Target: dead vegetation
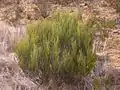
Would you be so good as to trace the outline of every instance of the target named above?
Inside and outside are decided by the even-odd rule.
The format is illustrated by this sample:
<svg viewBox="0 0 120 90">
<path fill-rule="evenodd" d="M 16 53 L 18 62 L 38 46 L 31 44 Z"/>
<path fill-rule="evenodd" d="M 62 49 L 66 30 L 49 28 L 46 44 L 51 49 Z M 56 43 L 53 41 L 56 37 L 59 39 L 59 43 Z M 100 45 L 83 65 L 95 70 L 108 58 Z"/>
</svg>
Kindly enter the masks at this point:
<svg viewBox="0 0 120 90">
<path fill-rule="evenodd" d="M 4 1 L 6 0 L 1 0 L 0 3 L 0 20 L 8 23 L 13 26 L 17 26 L 22 25 L 32 21 L 38 20 L 51 16 L 51 11 L 57 10 L 57 9 L 62 11 L 65 10 L 72 12 L 79 10 L 83 10 L 83 18 L 87 19 L 86 18 L 91 14 L 89 13 L 93 13 L 101 20 L 112 20 L 114 21 L 118 15 L 115 9 L 117 9 L 116 2 L 118 0 L 99 0 L 101 1 L 95 0 L 49 0 L 50 2 L 42 0 L 35 0 L 37 1 L 29 0 L 22 0 L 18 3 L 16 3 L 16 0 L 10 0 Z M 111 82 L 107 84 L 107 86 L 108 90 L 112 89 L 110 90 L 116 89 L 114 90 L 119 90 L 120 81 L 116 79 L 119 79 L 119 75 L 120 61 L 119 63 L 120 57 L 120 50 L 119 52 L 120 46 L 120 39 L 119 41 L 120 35 L 119 30 L 116 26 L 116 28 L 112 28 L 110 29 L 108 28 L 103 30 L 103 34 L 105 35 L 105 39 L 104 42 L 97 40 L 97 37 L 95 42 L 102 45 L 98 48 L 99 53 L 96 53 L 102 58 L 103 62 L 99 61 L 97 61 L 99 62 L 95 65 L 100 68 L 97 69 L 96 69 L 98 73 L 97 74 L 99 77 L 99 73 L 101 75 L 105 74 L 100 72 L 99 71 L 103 70 L 104 73 L 104 68 L 105 68 L 107 74 L 108 75 L 106 76 L 111 78 L 108 80 L 113 81 L 111 86 Z M 7 83 L 6 85 L 9 86 L 7 81 L 6 82 L 6 78 L 2 78 L 6 75 L 4 75 L 1 73 L 7 73 L 6 77 L 10 77 L 15 75 L 12 75 L 19 71 L 19 67 L 18 64 L 15 63 L 16 61 L 11 62 L 7 61 L 8 60 L 12 61 L 11 59 L 12 57 L 7 58 L 9 53 L 12 51 L 11 46 L 12 48 L 14 42 L 16 38 L 23 35 L 23 27 L 12 27 L 7 24 L 2 22 L 0 25 L 2 26 L 0 29 L 0 52 L 3 56 L 0 55 L 0 57 L 5 57 L 1 59 L 0 60 L 1 61 L 6 60 L 7 65 L 2 62 L 0 62 L 0 66 L 3 66 L 6 70 L 6 65 L 8 69 L 8 72 L 2 71 L 4 72 L 0 72 L 1 77 L 3 75 L 3 77 L 0 78 L 0 80 L 4 80 L 1 82 L 5 82 Z M 68 85 L 62 82 L 62 84 L 60 84 L 58 83 L 60 90 L 64 89 L 69 90 L 71 87 L 71 90 L 78 90 L 79 86 L 80 83 L 76 83 L 78 82 L 76 81 L 73 82 L 78 84 L 75 85 L 71 84 Z M 50 89 L 51 87 L 50 82 L 48 87 L 48 85 L 45 85 L 45 88 Z M 26 82 L 30 82 L 32 81 L 28 80 L 29 78 L 23 80 L 24 84 L 25 84 L 24 80 L 26 80 Z M 36 78 L 35 76 L 34 82 L 39 81 L 37 76 Z M 96 77 L 97 79 L 95 82 L 100 79 Z M 103 63 L 107 60 L 108 62 Z M 17 78 L 16 81 L 18 81 L 19 80 Z M 18 82 L 22 83 L 22 81 L 20 81 Z M 98 83 L 97 87 L 99 85 L 99 81 Z M 4 88 L 5 85 L 4 83 L 3 88 Z M 8 87 L 9 89 L 7 90 L 10 90 L 10 87 Z M 101 67 L 105 66 L 102 69 Z M 20 76 L 18 75 L 18 77 L 22 77 Z M 23 85 L 16 83 L 19 85 Z M 13 82 L 8 83 L 10 84 Z M 110 25 L 112 25 L 111 22 Z M 34 78 L 32 77 L 31 77 L 32 79 Z M 1 83 L 0 86 L 2 86 Z M 32 84 L 34 87 L 35 83 L 34 85 Z M 107 67 L 110 66 L 109 68 Z M 105 85 L 100 85 L 103 86 Z"/>
</svg>

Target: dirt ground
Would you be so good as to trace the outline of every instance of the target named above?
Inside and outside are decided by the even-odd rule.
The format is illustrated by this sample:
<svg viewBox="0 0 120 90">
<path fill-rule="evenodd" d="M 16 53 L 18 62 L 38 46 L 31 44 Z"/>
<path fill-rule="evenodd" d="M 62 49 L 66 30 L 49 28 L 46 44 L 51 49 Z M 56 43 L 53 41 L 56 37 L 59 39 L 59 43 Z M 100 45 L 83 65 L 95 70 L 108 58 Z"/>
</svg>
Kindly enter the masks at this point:
<svg viewBox="0 0 120 90">
<path fill-rule="evenodd" d="M 118 16 L 118 15 L 113 7 L 109 7 L 111 6 L 106 2 L 104 0 L 100 0 L 99 2 L 95 0 L 92 1 L 92 3 L 87 1 L 88 2 L 83 2 L 78 5 L 79 4 L 71 3 L 71 4 L 67 6 L 63 6 L 58 4 L 48 3 L 46 3 L 45 10 L 42 5 L 43 4 L 41 4 L 37 6 L 33 2 L 32 0 L 23 0 L 18 4 L 13 0 L 10 2 L 8 1 L 4 2 L 4 0 L 1 0 L 0 3 L 0 90 L 25 90 L 27 88 L 26 90 L 29 90 L 31 88 L 35 88 L 32 90 L 35 90 L 38 86 L 34 83 L 32 81 L 29 77 L 26 77 L 24 73 L 18 64 L 18 60 L 15 55 L 14 52 L 12 52 L 11 48 L 12 46 L 15 42 L 17 40 L 24 35 L 25 31 L 25 27 L 26 23 L 28 23 L 32 21 L 44 18 L 44 15 L 49 16 L 51 15 L 51 12 L 58 9 L 59 10 L 65 10 L 76 11 L 80 9 L 83 10 L 83 17 L 85 20 L 87 16 L 88 18 L 90 13 L 94 13 L 98 16 L 97 17 L 111 20 L 115 20 Z M 109 36 L 110 37 L 106 38 L 106 44 L 104 43 L 102 44 L 105 44 L 104 50 L 101 51 L 103 52 L 97 52 L 100 53 L 104 53 L 108 55 L 108 59 L 110 67 L 109 68 L 105 67 L 107 68 L 107 72 L 113 77 L 115 83 L 114 84 L 114 90 L 120 90 L 120 28 L 116 27 L 118 28 L 112 29 L 110 31 Z M 69 90 L 67 86 L 65 90 Z M 109 90 L 113 90 L 112 87 L 111 89 L 107 89 Z M 40 90 L 43 90 L 41 86 Z"/>
</svg>

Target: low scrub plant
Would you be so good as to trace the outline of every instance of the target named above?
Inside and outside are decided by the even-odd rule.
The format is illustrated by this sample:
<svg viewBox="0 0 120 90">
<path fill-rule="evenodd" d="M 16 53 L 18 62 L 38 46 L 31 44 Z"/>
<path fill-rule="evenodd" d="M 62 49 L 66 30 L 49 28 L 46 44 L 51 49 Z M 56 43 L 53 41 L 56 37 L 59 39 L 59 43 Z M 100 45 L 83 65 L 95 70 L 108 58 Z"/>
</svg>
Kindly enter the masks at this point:
<svg viewBox="0 0 120 90">
<path fill-rule="evenodd" d="M 38 73 L 43 72 L 41 73 L 45 76 L 53 75 L 65 76 L 68 75 L 73 77 L 76 76 L 86 76 L 90 73 L 94 66 L 96 56 L 93 50 L 93 35 L 96 28 L 96 23 L 94 19 L 92 18 L 88 20 L 89 21 L 85 23 L 82 21 L 83 20 L 78 18 L 77 14 L 73 13 L 58 13 L 58 14 L 54 16 L 54 18 L 49 19 L 45 19 L 41 21 L 38 21 L 27 26 L 27 29 L 25 37 L 19 42 L 17 43 L 15 47 L 15 51 L 17 54 L 20 61 L 19 62 L 20 66 L 24 69 L 27 69 L 36 73 Z"/>
<path fill-rule="evenodd" d="M 120 12 L 120 0 L 116 0 L 116 11 L 119 12 Z"/>
</svg>

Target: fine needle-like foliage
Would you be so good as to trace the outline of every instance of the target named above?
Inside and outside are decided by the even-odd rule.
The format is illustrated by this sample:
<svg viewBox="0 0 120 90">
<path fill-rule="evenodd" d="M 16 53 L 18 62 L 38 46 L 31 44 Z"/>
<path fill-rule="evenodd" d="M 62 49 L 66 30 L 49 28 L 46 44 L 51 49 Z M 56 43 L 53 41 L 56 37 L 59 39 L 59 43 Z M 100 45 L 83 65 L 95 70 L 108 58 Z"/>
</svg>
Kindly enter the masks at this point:
<svg viewBox="0 0 120 90">
<path fill-rule="evenodd" d="M 71 13 L 58 13 L 55 17 L 51 19 L 47 19 L 28 25 L 26 34 L 25 38 L 18 43 L 15 48 L 15 52 L 16 52 L 20 60 L 20 66 L 25 69 L 28 69 L 36 73 L 38 73 L 42 72 L 43 75 L 48 76 L 49 76 L 51 72 L 56 75 L 63 75 L 61 76 L 69 75 L 73 77 L 76 76 L 85 76 L 89 74 L 93 68 L 95 63 L 95 53 L 93 52 L 93 48 L 92 46 L 94 30 L 96 29 L 96 24 L 94 19 L 92 18 L 85 23 L 80 19 L 79 20 L 77 14 Z"/>
</svg>

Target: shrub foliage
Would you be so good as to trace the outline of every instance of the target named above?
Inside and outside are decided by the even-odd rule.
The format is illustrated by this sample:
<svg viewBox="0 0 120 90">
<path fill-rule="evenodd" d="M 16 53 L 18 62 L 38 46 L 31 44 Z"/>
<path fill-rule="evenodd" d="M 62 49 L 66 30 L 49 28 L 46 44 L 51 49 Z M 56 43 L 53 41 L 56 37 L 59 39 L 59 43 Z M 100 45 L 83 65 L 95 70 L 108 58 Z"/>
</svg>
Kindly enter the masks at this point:
<svg viewBox="0 0 120 90">
<path fill-rule="evenodd" d="M 116 11 L 119 12 L 120 12 L 120 0 L 116 0 Z"/>
<path fill-rule="evenodd" d="M 28 69 L 34 72 L 38 73 L 43 72 L 41 73 L 47 76 L 49 75 L 51 71 L 55 74 L 60 75 L 68 75 L 75 76 L 77 75 L 84 76 L 88 75 L 94 66 L 95 62 L 95 53 L 93 52 L 93 48 L 92 46 L 94 30 L 96 27 L 95 20 L 91 19 L 87 21 L 89 22 L 84 23 L 80 18 L 79 20 L 76 14 L 64 13 L 58 13 L 55 17 L 51 19 L 47 19 L 28 25 L 27 29 L 27 33 L 25 37 L 25 38 L 18 43 L 15 48 L 15 52 L 16 52 L 20 60 L 20 66 L 24 69 Z"/>
</svg>

